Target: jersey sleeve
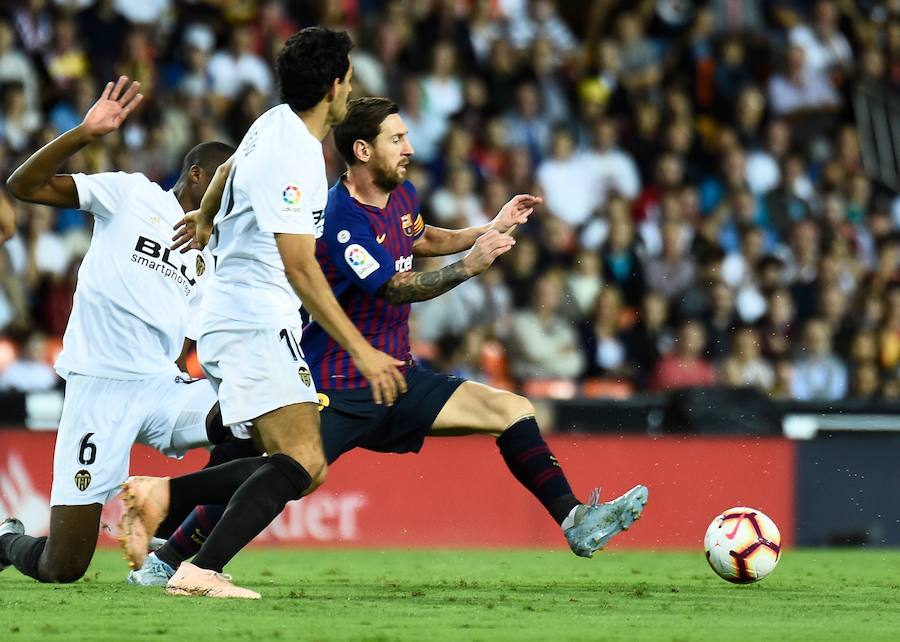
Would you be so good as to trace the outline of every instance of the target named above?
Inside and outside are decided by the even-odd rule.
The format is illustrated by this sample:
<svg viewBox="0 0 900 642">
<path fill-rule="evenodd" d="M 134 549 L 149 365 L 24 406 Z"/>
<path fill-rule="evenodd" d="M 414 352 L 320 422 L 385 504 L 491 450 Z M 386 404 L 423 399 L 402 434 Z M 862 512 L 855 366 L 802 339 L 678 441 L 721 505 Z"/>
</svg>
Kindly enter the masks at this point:
<svg viewBox="0 0 900 642">
<path fill-rule="evenodd" d="M 317 230 L 314 209 L 320 198 L 321 187 L 319 183 L 324 181 L 324 163 L 321 150 L 295 149 L 290 153 L 261 154 L 262 150 L 256 152 L 258 158 L 242 167 L 239 163 L 235 169 L 235 180 L 244 172 L 239 183 L 246 193 L 261 232 L 315 235 Z"/>
<path fill-rule="evenodd" d="M 396 272 L 393 259 L 382 245 L 377 242 L 373 228 L 364 214 L 354 211 L 340 213 L 341 223 L 331 230 L 327 222 L 331 212 L 326 213 L 326 230 L 323 238 L 327 244 L 327 252 L 330 262 L 352 283 L 369 294 L 374 294 L 393 277 Z"/>
<path fill-rule="evenodd" d="M 110 173 L 87 174 L 78 173 L 72 175 L 79 198 L 79 208 L 84 211 L 89 212 L 98 218 L 107 219 L 121 210 L 121 205 L 138 186 L 149 181 L 143 175 L 120 172 L 108 172 Z"/>
</svg>

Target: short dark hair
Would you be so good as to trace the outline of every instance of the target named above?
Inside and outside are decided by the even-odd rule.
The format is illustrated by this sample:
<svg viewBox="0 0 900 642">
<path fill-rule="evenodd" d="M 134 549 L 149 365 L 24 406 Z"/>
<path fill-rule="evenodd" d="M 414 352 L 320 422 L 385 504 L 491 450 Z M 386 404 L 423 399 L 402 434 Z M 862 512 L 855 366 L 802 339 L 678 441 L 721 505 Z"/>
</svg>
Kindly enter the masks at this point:
<svg viewBox="0 0 900 642">
<path fill-rule="evenodd" d="M 334 137 L 336 148 L 349 167 L 358 163 L 353 150 L 353 146 L 356 140 L 363 140 L 372 144 L 380 132 L 381 124 L 389 115 L 398 113 L 399 109 L 397 104 L 387 98 L 365 97 L 352 100 L 348 104 L 348 110 L 345 119 L 334 127 Z"/>
<path fill-rule="evenodd" d="M 234 154 L 235 148 L 227 144 L 220 142 L 205 142 L 197 145 L 188 152 L 184 157 L 181 174 L 185 176 L 195 164 L 209 174 L 213 174 L 218 167 Z"/>
<path fill-rule="evenodd" d="M 347 32 L 340 32 L 320 27 L 310 27 L 301 30 L 289 38 L 277 57 L 275 65 L 281 100 L 296 111 L 307 111 L 317 105 L 326 95 L 336 78 L 342 83 L 349 68 L 349 53 L 354 46 Z"/>
</svg>

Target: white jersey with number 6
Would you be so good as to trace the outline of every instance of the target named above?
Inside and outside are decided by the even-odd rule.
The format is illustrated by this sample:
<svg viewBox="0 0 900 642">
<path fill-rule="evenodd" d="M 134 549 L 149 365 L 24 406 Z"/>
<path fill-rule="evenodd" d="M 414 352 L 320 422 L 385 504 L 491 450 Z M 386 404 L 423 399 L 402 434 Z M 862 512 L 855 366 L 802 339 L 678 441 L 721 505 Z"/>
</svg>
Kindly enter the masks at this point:
<svg viewBox="0 0 900 642">
<path fill-rule="evenodd" d="M 303 122 L 285 103 L 269 110 L 255 121 L 238 147 L 219 210 L 214 219 L 214 229 L 210 245 L 216 263 L 215 272 L 204 292 L 202 333 L 223 329 L 262 327 L 293 327 L 297 323 L 300 301 L 284 274 L 284 266 L 275 241 L 276 233 L 320 236 L 328 188 L 321 142 L 310 133 Z"/>
<path fill-rule="evenodd" d="M 185 215 L 173 191 L 166 191 L 142 175 L 117 172 L 89 175 L 73 174 L 81 209 L 94 215 L 94 226 L 90 247 L 79 270 L 72 312 L 65 332 L 62 351 L 54 367 L 64 379 L 71 373 L 114 379 L 132 380 L 148 378 L 158 374 L 178 372 L 174 362 L 180 353 L 188 326 L 191 302 L 207 269 L 206 261 L 199 251 L 184 254 L 169 249 L 174 224 Z"/>
</svg>

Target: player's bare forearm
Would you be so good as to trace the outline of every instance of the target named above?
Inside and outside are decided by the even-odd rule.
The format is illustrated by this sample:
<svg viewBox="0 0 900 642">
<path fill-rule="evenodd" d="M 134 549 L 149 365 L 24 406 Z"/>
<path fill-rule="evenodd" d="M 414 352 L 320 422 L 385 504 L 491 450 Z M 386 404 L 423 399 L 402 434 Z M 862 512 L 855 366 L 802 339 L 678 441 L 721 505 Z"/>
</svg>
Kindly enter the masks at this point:
<svg viewBox="0 0 900 642">
<path fill-rule="evenodd" d="M 185 338 L 183 344 L 182 352 L 176 360 L 175 362 L 180 371 L 184 373 L 188 373 L 187 363 L 187 359 L 194 344 L 193 340 L 189 338 Z"/>
<path fill-rule="evenodd" d="M 413 248 L 414 256 L 421 257 L 446 256 L 470 249 L 478 238 L 488 230 L 489 226 L 473 227 L 453 230 L 426 225 L 424 235 L 415 242 Z"/>
<path fill-rule="evenodd" d="M 7 183 L 10 194 L 20 200 L 58 207 L 74 208 L 79 206 L 78 196 L 74 181 L 71 176 L 57 173 L 60 167 L 71 157 L 95 139 L 81 124 L 58 137 L 34 153 L 8 178 Z"/>
<path fill-rule="evenodd" d="M 472 275 L 465 269 L 464 260 L 460 260 L 439 270 L 433 271 L 396 273 L 379 291 L 380 296 L 392 304 L 397 305 L 428 300 L 437 297 L 469 279 Z"/>
<path fill-rule="evenodd" d="M 234 161 L 234 155 L 217 168 L 211 181 L 201 200 L 200 209 L 201 214 L 206 222 L 211 224 L 219 208 L 225 189 L 227 179 Z"/>
</svg>

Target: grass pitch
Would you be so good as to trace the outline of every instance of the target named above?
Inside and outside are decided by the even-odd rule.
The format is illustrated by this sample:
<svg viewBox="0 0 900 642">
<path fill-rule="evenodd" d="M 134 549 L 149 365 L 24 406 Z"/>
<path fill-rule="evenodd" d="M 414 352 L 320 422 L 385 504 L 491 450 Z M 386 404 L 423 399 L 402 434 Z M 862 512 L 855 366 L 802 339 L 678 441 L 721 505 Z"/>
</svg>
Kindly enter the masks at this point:
<svg viewBox="0 0 900 642">
<path fill-rule="evenodd" d="M 791 640 L 900 640 L 900 551 L 788 550 L 772 576 L 755 585 L 737 586 L 723 582 L 709 569 L 701 553 L 605 552 L 588 561 L 562 551 L 468 551 L 252 550 L 242 553 L 228 569 L 240 584 L 262 591 L 263 601 L 222 600 L 169 597 L 160 590 L 126 586 L 123 581 L 125 567 L 117 551 L 99 551 L 86 579 L 69 586 L 40 585 L 9 569 L 0 576 L 0 640 L 184 641 L 229 640 L 477 641 L 482 640 L 586 641 Z"/>
</svg>

